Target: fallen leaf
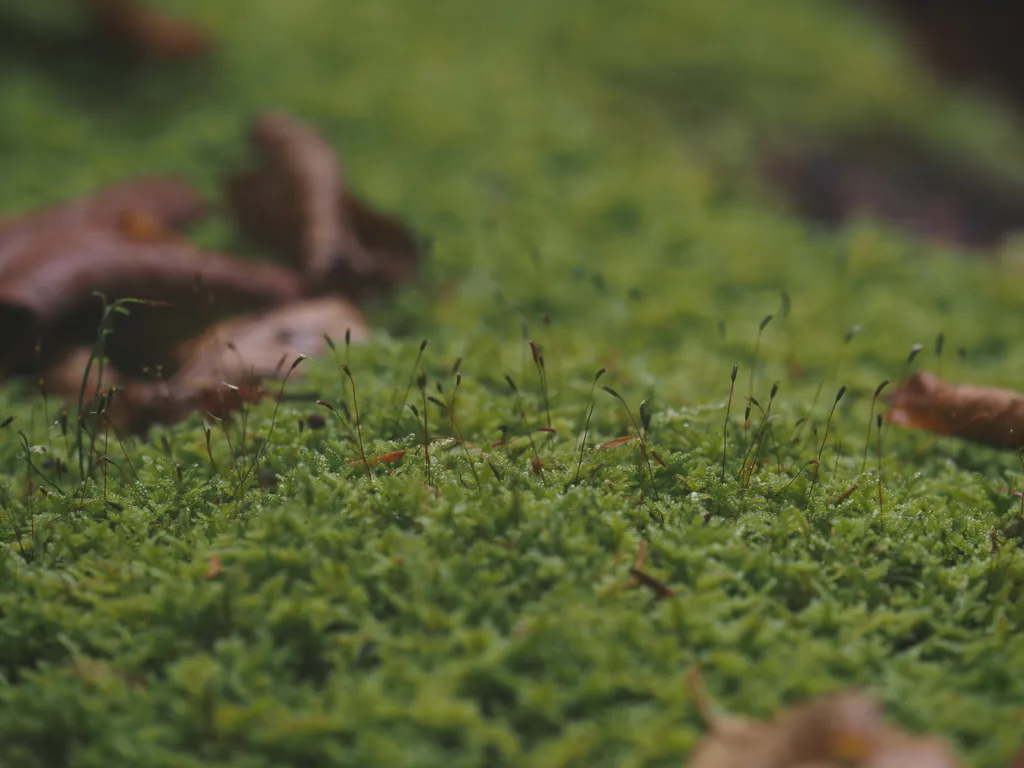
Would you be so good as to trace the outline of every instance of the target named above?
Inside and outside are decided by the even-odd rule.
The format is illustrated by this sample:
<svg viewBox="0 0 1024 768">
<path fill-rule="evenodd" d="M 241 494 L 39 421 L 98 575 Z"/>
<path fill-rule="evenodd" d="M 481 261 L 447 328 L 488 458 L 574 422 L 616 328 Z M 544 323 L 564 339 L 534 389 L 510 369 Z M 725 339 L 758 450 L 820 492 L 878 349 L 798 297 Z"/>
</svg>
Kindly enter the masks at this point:
<svg viewBox="0 0 1024 768">
<path fill-rule="evenodd" d="M 868 764 L 872 768 L 956 768 L 960 763 L 949 742 L 935 737 L 920 737 L 908 735 L 890 727 L 883 734 L 875 748 Z"/>
<path fill-rule="evenodd" d="M 203 576 L 207 579 L 213 579 L 222 572 L 222 562 L 220 557 L 216 555 L 211 556 L 206 570 Z"/>
<path fill-rule="evenodd" d="M 544 469 L 544 465 L 542 460 L 537 454 L 532 455 L 530 460 L 531 466 L 531 470 L 534 474 L 539 475 L 543 473 Z"/>
<path fill-rule="evenodd" d="M 235 174 L 227 182 L 227 202 L 243 233 L 297 259 L 312 291 L 333 290 L 353 296 L 405 283 L 414 276 L 420 252 L 414 235 L 392 216 L 375 211 L 345 187 L 342 169 L 332 147 L 310 126 L 282 113 L 263 113 L 253 121 L 250 137 L 261 163 L 256 170 Z"/>
<path fill-rule="evenodd" d="M 602 450 L 616 448 L 626 444 L 637 438 L 635 435 L 627 435 L 604 442 L 596 446 L 596 450 Z"/>
<path fill-rule="evenodd" d="M 124 182 L 111 186 L 85 198 L 58 204 L 0 222 L 0 270 L 9 259 L 21 253 L 34 242 L 52 238 L 56 233 L 82 229 L 104 228 L 123 231 L 133 220 L 150 222 L 150 227 L 158 227 L 163 231 L 178 230 L 206 216 L 206 204 L 196 191 L 185 182 L 176 179 L 153 177 Z"/>
<path fill-rule="evenodd" d="M 688 768 L 843 768 L 858 766 L 866 768 L 956 768 L 958 761 L 950 745 L 936 738 L 912 736 L 885 723 L 880 703 L 866 692 L 855 689 L 837 692 L 805 701 L 781 712 L 768 722 L 713 713 L 701 688 L 697 688 L 698 675 L 690 674 L 691 693 L 709 726 L 709 732 L 698 744 L 688 761 Z"/>
<path fill-rule="evenodd" d="M 234 317 L 211 327 L 202 336 L 185 344 L 182 349 L 183 364 L 172 382 L 186 391 L 196 391 L 223 383 L 242 383 L 283 375 L 282 364 L 288 365 L 300 355 L 316 358 L 327 350 L 326 337 L 337 338 L 349 337 L 354 343 L 368 339 L 369 329 L 361 312 L 343 298 L 323 297 L 298 301 L 260 313 Z"/>
<path fill-rule="evenodd" d="M 341 287 L 352 283 L 358 292 L 373 291 L 378 292 L 391 290 L 411 282 L 417 273 L 421 254 L 421 246 L 415 233 L 394 216 L 374 209 L 347 189 L 343 193 L 339 206 L 340 217 L 354 231 L 356 239 L 373 255 L 374 269 L 370 275 L 357 274 L 352 267 L 343 263 L 337 267 L 335 278 Z"/>
<path fill-rule="evenodd" d="M 115 369 L 106 367 L 103 379 L 103 386 L 117 385 L 120 389 L 107 412 L 107 420 L 118 432 L 136 432 L 153 423 L 173 424 L 195 411 L 221 418 L 268 397 L 279 397 L 279 391 L 268 392 L 259 382 L 268 378 L 283 378 L 292 362 L 301 356 L 314 357 L 326 350 L 325 335 L 342 336 L 351 328 L 353 341 L 363 341 L 368 335 L 368 329 L 359 311 L 340 298 L 325 297 L 298 301 L 264 312 L 234 317 L 211 327 L 199 337 L 180 346 L 174 363 L 175 373 L 162 381 L 127 380 Z M 77 396 L 91 351 L 89 347 L 79 347 L 48 371 L 45 378 L 51 390 L 72 397 Z M 95 366 L 86 389 L 89 403 L 99 383 Z"/>
<path fill-rule="evenodd" d="M 184 243 L 128 240 L 113 230 L 94 228 L 55 232 L 47 238 L 31 238 L 23 250 L 8 255 L 0 264 L 0 364 L 9 371 L 23 371 L 36 363 L 35 342 L 41 338 L 44 358 L 57 348 L 94 341 L 102 313 L 101 293 L 109 303 L 123 298 L 155 302 L 147 306 L 131 305 L 129 319 L 120 318 L 107 343 L 107 353 L 124 373 L 140 372 L 143 367 L 169 366 L 165 351 L 225 314 L 277 305 L 298 298 L 302 290 L 298 276 L 286 268 L 200 251 Z M 175 309 L 172 315 L 168 313 L 167 303 Z"/>
<path fill-rule="evenodd" d="M 136 211 L 130 210 L 124 212 L 119 218 L 117 225 L 117 231 L 127 239 L 136 241 L 151 242 L 169 241 L 175 239 L 175 233 L 161 221 L 147 214 Z"/>
<path fill-rule="evenodd" d="M 370 466 L 381 464 L 389 464 L 397 462 L 405 456 L 407 449 L 401 449 L 382 455 L 366 459 L 366 464 Z M 363 463 L 362 459 L 358 460 L 352 461 L 349 463 L 353 465 L 358 465 Z"/>
<path fill-rule="evenodd" d="M 43 378 L 46 387 L 49 392 L 73 396 L 79 392 L 85 378 L 85 389 L 86 397 L 90 402 L 93 395 L 103 388 L 124 387 L 124 379 L 117 370 L 110 365 L 100 366 L 98 360 L 94 359 L 92 347 L 84 345 L 72 348 L 56 358 L 54 363 L 48 368 Z"/>
<path fill-rule="evenodd" d="M 128 45 L 140 52 L 155 57 L 173 59 L 191 57 L 207 52 L 212 46 L 212 40 L 206 32 L 195 24 L 177 18 L 137 0 L 79 0 L 91 13 L 102 31 L 111 37 Z"/>
<path fill-rule="evenodd" d="M 396 220 L 369 207 L 346 189 L 335 153 L 312 128 L 286 115 L 268 112 L 253 122 L 252 139 L 262 159 L 258 170 L 233 178 L 228 193 L 243 227 L 289 252 L 302 270 L 202 251 L 185 242 L 179 230 L 205 215 L 205 203 L 185 182 L 153 177 L 115 185 L 85 199 L 67 202 L 0 222 L 0 374 L 41 373 L 43 391 L 76 401 L 82 393 L 92 418 L 121 431 L 138 431 L 153 423 L 174 423 L 195 410 L 219 418 L 271 396 L 282 400 L 292 395 L 264 388 L 263 379 L 287 377 L 296 366 L 288 362 L 323 354 L 331 337 L 360 342 L 370 334 L 364 317 L 352 299 L 374 290 L 390 288 L 414 276 L 420 250 L 414 236 Z M 130 19 L 141 39 L 158 29 L 173 29 L 166 19 L 121 0 L 84 0 L 120 25 Z M 103 317 L 110 323 L 99 334 Z"/>
<path fill-rule="evenodd" d="M 887 422 L 895 425 L 928 431 L 941 435 L 954 437 L 997 448 L 1014 449 L 1024 442 L 1024 395 L 1014 390 L 967 385 L 959 385 L 947 382 L 926 371 L 918 371 L 899 385 L 888 397 L 890 409 L 886 416 Z"/>
</svg>

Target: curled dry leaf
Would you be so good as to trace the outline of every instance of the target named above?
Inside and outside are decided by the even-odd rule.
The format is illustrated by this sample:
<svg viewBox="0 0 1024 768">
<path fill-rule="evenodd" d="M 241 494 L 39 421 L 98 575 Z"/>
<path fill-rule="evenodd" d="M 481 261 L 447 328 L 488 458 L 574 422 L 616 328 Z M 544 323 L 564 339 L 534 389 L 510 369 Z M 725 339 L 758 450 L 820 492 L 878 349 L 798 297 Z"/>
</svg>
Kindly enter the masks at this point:
<svg viewBox="0 0 1024 768">
<path fill-rule="evenodd" d="M 867 765 L 871 768 L 956 768 L 959 764 L 958 758 L 950 745 L 944 740 L 934 737 L 916 737 L 898 731 L 890 727 L 882 736 Z"/>
<path fill-rule="evenodd" d="M 891 424 L 925 430 L 941 435 L 954 437 L 997 448 L 1015 449 L 1024 442 L 1024 395 L 1013 390 L 967 385 L 958 385 L 945 381 L 926 371 L 919 371 L 904 381 L 889 397 L 890 409 L 885 419 Z"/>
<path fill-rule="evenodd" d="M 314 357 L 326 351 L 326 337 L 343 339 L 350 330 L 350 341 L 361 342 L 369 336 L 369 329 L 360 311 L 345 300 L 333 296 L 299 301 L 262 313 L 233 318 L 213 326 L 199 338 L 186 344 L 183 349 L 183 365 L 175 376 L 176 385 L 186 391 L 200 391 L 224 382 L 239 383 L 280 376 L 299 355 Z"/>
<path fill-rule="evenodd" d="M 0 270 L 4 267 L 5 262 L 20 253 L 33 242 L 52 237 L 55 233 L 86 228 L 128 229 L 133 221 L 150 221 L 150 228 L 159 227 L 162 231 L 177 230 L 203 218 L 206 213 L 206 204 L 196 191 L 185 182 L 176 179 L 155 177 L 135 180 L 114 185 L 86 198 L 54 205 L 20 217 L 0 222 Z"/>
<path fill-rule="evenodd" d="M 206 52 L 213 46 L 210 36 L 201 28 L 187 21 L 179 19 L 137 0 L 79 0 L 93 16 L 102 31 L 142 53 L 156 57 L 172 59 L 192 57 Z"/>
<path fill-rule="evenodd" d="M 257 170 L 235 174 L 227 183 L 227 204 L 245 234 L 297 259 L 312 291 L 335 291 L 354 296 L 403 284 L 414 276 L 420 255 L 415 235 L 394 218 L 371 208 L 345 187 L 342 169 L 333 150 L 314 128 L 280 113 L 265 113 L 254 119 L 250 136 L 261 162 Z"/>
<path fill-rule="evenodd" d="M 213 579 L 221 573 L 222 569 L 222 561 L 220 557 L 216 555 L 212 555 L 209 560 L 208 565 L 204 573 L 204 577 L 207 579 Z"/>
<path fill-rule="evenodd" d="M 338 258 L 350 258 L 367 271 L 372 265 L 369 258 L 345 229 L 337 212 L 337 202 L 343 190 L 342 172 L 333 149 L 313 128 L 287 115 L 279 113 L 264 113 L 253 121 L 250 134 L 252 142 L 263 159 L 261 173 L 284 197 L 278 202 L 294 216 L 296 228 L 293 234 L 304 273 L 309 281 L 318 282 L 326 278 Z"/>
<path fill-rule="evenodd" d="M 389 464 L 399 462 L 405 455 L 408 449 L 400 449 L 383 455 L 367 458 L 365 463 L 371 466 L 382 464 Z M 364 460 L 361 459 L 348 462 L 352 465 L 356 465 L 363 464 Z"/>
<path fill-rule="evenodd" d="M 617 448 L 630 442 L 637 437 L 634 435 L 626 435 L 606 441 L 597 445 L 595 450 L 601 450 Z"/>
<path fill-rule="evenodd" d="M 958 761 L 950 746 L 939 739 L 909 735 L 885 723 L 880 704 L 866 692 L 854 689 L 834 693 L 806 701 L 781 712 L 772 721 L 758 721 L 734 716 L 714 714 L 699 688 L 694 694 L 709 726 L 709 732 L 696 747 L 687 768 L 852 768 L 856 766 L 867 768 L 957 768 Z M 691 686 L 698 682 L 696 676 L 691 676 Z"/>
<path fill-rule="evenodd" d="M 235 317 L 214 325 L 198 338 L 182 345 L 174 362 L 177 371 L 164 381 L 126 380 L 117 369 L 106 367 L 101 384 L 95 365 L 91 370 L 86 390 L 89 402 L 96 391 L 116 385 L 119 390 L 110 401 L 105 418 L 120 432 L 138 431 L 153 423 L 171 424 L 198 410 L 223 418 L 246 403 L 259 402 L 267 393 L 259 386 L 261 379 L 283 377 L 292 362 L 301 355 L 312 357 L 323 353 L 326 348 L 325 336 L 342 337 L 350 329 L 352 341 L 364 341 L 369 332 L 364 319 L 357 309 L 340 298 L 327 297 L 297 301 L 265 312 Z M 78 393 L 92 351 L 86 347 L 78 347 L 47 372 L 46 379 L 56 392 Z"/>
<path fill-rule="evenodd" d="M 44 357 L 56 341 L 63 345 L 93 341 L 101 318 L 102 303 L 95 293 L 102 293 L 108 302 L 127 298 L 150 301 L 148 305 L 132 305 L 130 320 L 119 324 L 117 332 L 111 336 L 108 352 L 116 365 L 137 368 L 168 363 L 160 358 L 162 351 L 199 330 L 219 315 L 275 305 L 298 298 L 302 290 L 297 275 L 277 265 L 251 263 L 225 255 L 202 252 L 184 243 L 125 239 L 115 230 L 88 228 L 53 232 L 49 237 L 29 238 L 22 250 L 8 254 L 0 264 L 0 319 L 4 332 L 0 344 L 0 359 L 8 369 L 20 370 L 35 363 L 35 341 L 41 338 Z M 168 303 L 175 309 L 172 323 L 164 305 Z"/>
<path fill-rule="evenodd" d="M 300 269 L 200 251 L 179 236 L 179 230 L 205 215 L 205 203 L 186 183 L 153 177 L 116 185 L 83 200 L 60 204 L 0 223 L 0 374 L 41 373 L 45 391 L 77 401 L 85 383 L 86 407 L 105 423 L 124 431 L 138 431 L 155 422 L 174 423 L 195 409 L 220 416 L 267 396 L 259 380 L 289 375 L 297 357 L 322 355 L 330 337 L 362 341 L 369 333 L 363 314 L 348 300 L 370 289 L 390 288 L 413 277 L 418 257 L 416 240 L 399 222 L 370 208 L 345 188 L 335 153 L 312 128 L 282 114 L 265 114 L 254 123 L 251 137 L 263 160 L 259 169 L 232 179 L 229 196 L 245 230 L 293 254 Z M 120 23 L 138 11 L 139 29 L 155 30 L 165 21 L 115 0 L 88 0 L 97 13 L 117 15 Z M 102 381 L 94 349 L 104 317 Z"/>
</svg>

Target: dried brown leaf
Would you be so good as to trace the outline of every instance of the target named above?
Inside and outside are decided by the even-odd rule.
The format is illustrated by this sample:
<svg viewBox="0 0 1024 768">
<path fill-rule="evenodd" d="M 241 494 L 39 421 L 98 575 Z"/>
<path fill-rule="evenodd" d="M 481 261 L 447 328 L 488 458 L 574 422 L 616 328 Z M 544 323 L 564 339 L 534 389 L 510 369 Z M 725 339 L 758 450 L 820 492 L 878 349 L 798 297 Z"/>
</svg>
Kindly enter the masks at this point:
<svg viewBox="0 0 1024 768">
<path fill-rule="evenodd" d="M 124 182 L 111 186 L 85 198 L 57 204 L 19 217 L 7 219 L 0 223 L 0 270 L 4 267 L 5 262 L 23 251 L 35 241 L 52 238 L 56 233 L 80 229 L 104 228 L 125 231 L 142 221 L 149 222 L 149 229 L 159 228 L 164 231 L 177 230 L 204 217 L 206 213 L 206 204 L 196 191 L 185 182 L 174 179 L 153 177 Z"/>
<path fill-rule="evenodd" d="M 349 330 L 352 342 L 361 342 L 369 336 L 369 330 L 364 317 L 353 305 L 340 298 L 324 297 L 298 301 L 263 313 L 236 317 L 213 326 L 199 338 L 186 344 L 182 351 L 183 365 L 174 377 L 173 385 L 184 392 L 197 391 L 216 386 L 223 382 L 239 384 L 282 375 L 281 360 L 289 363 L 300 355 L 315 357 L 324 353 L 327 347 L 325 337 L 343 338 Z"/>
<path fill-rule="evenodd" d="M 265 113 L 253 120 L 251 139 L 261 161 L 256 171 L 238 173 L 227 181 L 227 202 L 242 231 L 252 239 L 261 241 L 299 261 L 312 291 L 338 291 L 351 296 L 392 288 L 410 280 L 415 274 L 420 251 L 414 235 L 395 218 L 374 210 L 345 187 L 342 169 L 333 149 L 314 128 L 281 113 Z"/>
<path fill-rule="evenodd" d="M 80 390 L 85 372 L 89 371 L 85 386 L 86 395 L 89 399 L 102 388 L 121 387 L 125 385 L 124 379 L 116 369 L 108 365 L 101 367 L 96 360 L 90 367 L 89 361 L 93 354 L 92 347 L 83 345 L 69 349 L 55 357 L 55 362 L 47 371 L 44 377 L 45 384 L 48 392 L 60 395 L 77 396 Z"/>
<path fill-rule="evenodd" d="M 196 411 L 224 419 L 249 404 L 280 395 L 280 389 L 262 386 L 264 379 L 282 378 L 289 372 L 288 363 L 303 355 L 313 358 L 326 350 L 325 335 L 340 337 L 350 328 L 353 342 L 367 338 L 368 330 L 360 313 L 344 300 L 329 297 L 297 301 L 266 312 L 235 317 L 213 326 L 198 338 L 183 345 L 180 350 L 180 369 L 165 381 L 126 380 L 118 375 L 116 380 L 121 388 L 109 417 L 111 425 L 121 432 L 138 432 L 155 423 L 174 424 Z M 63 370 L 52 369 L 46 377 L 53 376 L 55 385 L 50 391 L 72 397 L 77 395 L 89 350 L 80 350 L 62 362 Z"/>
<path fill-rule="evenodd" d="M 868 764 L 872 768 L 956 768 L 959 764 L 959 760 L 949 743 L 939 738 L 914 736 L 889 728 L 885 733 L 874 750 Z"/>
<path fill-rule="evenodd" d="M 895 425 L 925 430 L 941 435 L 954 437 L 997 448 L 1014 449 L 1024 442 L 1024 395 L 1014 390 L 967 385 L 958 385 L 947 382 L 926 371 L 919 371 L 903 382 L 889 397 L 890 409 L 886 416 L 887 422 Z"/>
<path fill-rule="evenodd" d="M 368 465 L 373 466 L 380 464 L 390 464 L 400 461 L 405 455 L 408 449 L 400 449 L 383 455 L 367 458 L 365 461 Z M 348 462 L 352 465 L 357 465 L 365 463 L 362 459 Z"/>
<path fill-rule="evenodd" d="M 354 232 L 356 240 L 373 256 L 374 270 L 368 275 L 357 272 L 357 265 L 343 262 L 336 267 L 334 277 L 339 285 L 354 284 L 370 290 L 380 291 L 407 284 L 415 277 L 419 265 L 420 247 L 415 234 L 396 217 L 375 209 L 346 189 L 339 204 L 340 216 Z"/>
<path fill-rule="evenodd" d="M 860 691 L 845 691 L 805 702 L 782 712 L 772 722 L 754 724 L 729 718 L 724 723 L 713 722 L 709 734 L 691 757 L 690 768 L 722 768 L 742 765 L 751 768 L 795 768 L 803 763 L 844 758 L 863 760 L 870 752 L 871 745 L 884 726 L 879 706 L 873 698 Z"/>
<path fill-rule="evenodd" d="M 772 720 L 766 722 L 713 714 L 701 688 L 696 688 L 699 677 L 691 676 L 691 688 L 710 730 L 691 755 L 688 768 L 844 768 L 855 766 L 867 768 L 956 768 L 958 761 L 951 747 L 937 738 L 912 736 L 884 723 L 880 704 L 867 693 L 854 689 L 838 692 L 809 700 L 781 712 Z"/>
<path fill-rule="evenodd" d="M 322 281 L 330 272 L 338 255 L 344 251 L 364 269 L 371 268 L 369 256 L 353 242 L 351 234 L 345 231 L 337 214 L 337 202 L 343 190 L 342 171 L 334 151 L 321 135 L 310 126 L 282 113 L 263 113 L 255 119 L 251 127 L 251 140 L 263 159 L 262 174 L 278 188 L 296 217 L 298 244 L 304 273 L 310 281 Z"/>
<path fill-rule="evenodd" d="M 603 450 L 616 448 L 626 444 L 636 439 L 636 435 L 626 435 L 610 440 L 606 441 L 596 446 L 595 450 Z"/>
<path fill-rule="evenodd" d="M 208 579 L 212 579 L 219 575 L 222 571 L 222 559 L 217 555 L 212 555 L 209 560 L 207 568 L 204 573 L 204 578 Z"/>
<path fill-rule="evenodd" d="M 192 57 L 207 52 L 212 46 L 212 41 L 208 33 L 195 24 L 177 18 L 137 0 L 81 0 L 91 13 L 102 30 L 110 36 L 142 53 L 159 58 L 175 59 Z"/>
<path fill-rule="evenodd" d="M 208 323 L 227 314 L 280 304 L 297 298 L 301 292 L 300 280 L 292 271 L 275 265 L 254 263 L 224 255 L 202 252 L 184 243 L 128 240 L 114 230 L 94 228 L 55 232 L 44 238 L 30 237 L 22 250 L 9 254 L 0 264 L 0 362 L 17 371 L 33 365 L 35 339 L 42 338 L 44 355 L 59 347 L 94 341 L 103 307 L 95 292 L 102 292 L 108 302 L 128 298 L 157 301 L 164 305 L 130 306 L 130 320 L 121 323 L 109 340 L 111 357 L 127 371 L 147 365 L 168 365 L 169 361 L 161 358 L 164 349 L 195 334 Z"/>
</svg>

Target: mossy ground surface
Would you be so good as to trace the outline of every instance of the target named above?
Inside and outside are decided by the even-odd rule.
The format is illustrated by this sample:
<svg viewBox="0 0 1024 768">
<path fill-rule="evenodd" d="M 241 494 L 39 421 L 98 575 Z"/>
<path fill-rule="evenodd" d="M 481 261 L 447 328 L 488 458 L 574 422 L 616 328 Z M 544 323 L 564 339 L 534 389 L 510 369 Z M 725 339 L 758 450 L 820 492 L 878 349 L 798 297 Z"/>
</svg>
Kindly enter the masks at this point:
<svg viewBox="0 0 1024 768">
<path fill-rule="evenodd" d="M 1005 766 L 1024 729 L 1024 564 L 1018 501 L 1001 491 L 1024 480 L 1017 458 L 908 432 L 882 431 L 883 502 L 879 504 L 875 439 L 861 473 L 871 393 L 882 379 L 897 379 L 913 343 L 926 345 L 916 364 L 936 368 L 933 339 L 946 333 L 945 376 L 982 383 L 1020 385 L 1024 368 L 1018 268 L 916 243 L 864 223 L 837 234 L 816 233 L 768 200 L 753 174 L 760 141 L 782 135 L 841 136 L 892 126 L 928 145 L 1019 177 L 1024 170 L 1016 126 L 991 103 L 938 91 L 879 28 L 836 3 L 648 0 L 339 3 L 334 0 L 170 0 L 163 4 L 210 26 L 222 43 L 214 59 L 193 65 L 119 67 L 71 48 L 26 45 L 8 31 L 0 48 L 0 210 L 9 215 L 141 174 L 179 173 L 214 197 L 225 172 L 243 158 L 246 123 L 260 108 L 283 108 L 317 124 L 340 150 L 357 190 L 435 237 L 423 284 L 372 312 L 379 336 L 349 352 L 367 456 L 409 449 L 403 461 L 364 473 L 351 429 L 311 403 L 261 404 L 225 432 L 213 425 L 211 466 L 200 417 L 120 446 L 110 440 L 107 479 L 56 478 L 46 459 L 68 451 L 53 413 L 19 387 L 0 390 L 0 417 L 15 416 L 0 441 L 0 761 L 11 766 L 640 766 L 681 766 L 703 728 L 683 680 L 696 663 L 723 706 L 757 716 L 832 687 L 865 685 L 882 697 L 898 723 L 950 735 L 975 766 Z M 482 447 L 525 420 L 504 376 L 514 378 L 531 428 L 547 421 L 527 338 L 543 345 L 554 434 L 533 435 L 546 471 L 532 473 L 527 440 L 488 450 L 490 461 L 435 443 L 428 488 L 420 422 L 401 403 L 423 338 L 423 368 L 439 401 L 451 398 L 457 357 L 463 373 L 456 414 L 464 437 Z M 635 444 L 596 452 L 593 444 L 630 432 L 624 407 L 599 388 L 579 484 L 572 485 L 595 371 L 630 404 L 653 397 L 650 445 L 666 463 L 641 481 Z M 759 421 L 742 428 L 745 396 L 765 404 L 772 381 L 781 383 L 763 469 L 741 483 L 738 469 Z M 4 7 L 11 29 L 73 27 L 75 13 L 57 2 Z M 351 403 L 345 379 L 331 360 L 306 363 L 307 379 L 288 388 Z M 669 600 L 629 587 L 628 569 L 643 538 L 651 543 L 645 567 L 677 592 Z M 817 485 L 800 468 L 817 453 L 835 391 L 849 385 L 831 426 Z M 205 245 L 239 249 L 227 220 L 217 215 L 195 235 Z M 739 364 L 724 483 L 720 478 L 725 405 L 732 365 Z M 429 403 L 431 435 L 452 435 L 451 420 Z M 800 442 L 790 442 L 824 380 L 822 395 Z M 243 495 L 238 480 L 270 437 Z M 324 429 L 298 428 L 312 412 L 328 416 Z M 862 326 L 835 373 L 847 328 Z M 26 444 L 38 473 L 27 498 Z M 757 323 L 772 313 L 756 356 Z"/>
</svg>

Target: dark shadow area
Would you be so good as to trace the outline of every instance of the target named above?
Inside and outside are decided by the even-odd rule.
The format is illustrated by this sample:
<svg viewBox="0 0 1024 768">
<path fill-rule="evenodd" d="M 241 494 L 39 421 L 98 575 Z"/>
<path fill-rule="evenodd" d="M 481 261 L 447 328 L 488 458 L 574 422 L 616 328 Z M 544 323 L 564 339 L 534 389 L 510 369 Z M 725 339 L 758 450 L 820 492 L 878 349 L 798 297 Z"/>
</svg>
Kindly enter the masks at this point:
<svg viewBox="0 0 1024 768">
<path fill-rule="evenodd" d="M 914 236 L 940 244 L 980 250 L 995 249 L 1011 233 L 1024 227 L 1024 186 L 1013 184 L 982 170 L 938 154 L 907 139 L 881 135 L 872 138 L 850 141 L 832 146 L 813 141 L 769 148 L 763 155 L 760 171 L 769 186 L 783 197 L 799 215 L 827 228 L 839 228 L 849 221 L 865 217 L 881 220 Z"/>
<path fill-rule="evenodd" d="M 171 60 L 148 56 L 132 47 L 109 37 L 87 19 L 80 25 L 52 24 L 25 18 L 6 9 L 0 9 L 0 72 L 17 68 L 35 71 L 59 88 L 61 97 L 85 109 L 113 116 L 130 116 L 133 124 L 146 128 L 159 124 L 168 113 L 185 110 L 220 77 L 210 55 L 190 60 Z"/>
<path fill-rule="evenodd" d="M 895 24 L 919 61 L 925 65 L 933 75 L 948 82 L 980 87 L 1005 101 L 1019 114 L 1024 110 L 1024 58 L 1021 54 L 1021 32 L 1024 28 L 1024 5 L 1004 0 L 978 0 L 968 3 L 955 0 L 868 0 L 865 4 L 875 10 L 884 21 Z"/>
</svg>

